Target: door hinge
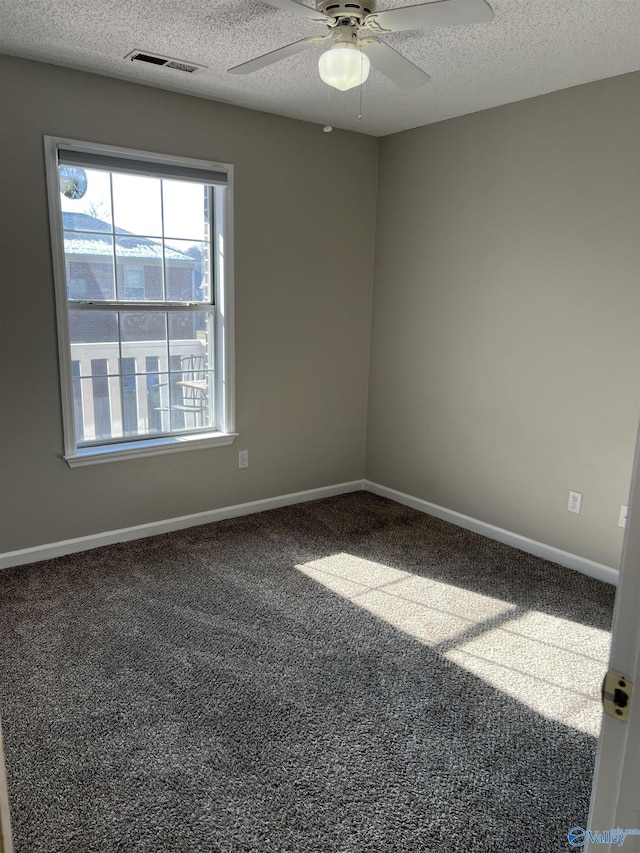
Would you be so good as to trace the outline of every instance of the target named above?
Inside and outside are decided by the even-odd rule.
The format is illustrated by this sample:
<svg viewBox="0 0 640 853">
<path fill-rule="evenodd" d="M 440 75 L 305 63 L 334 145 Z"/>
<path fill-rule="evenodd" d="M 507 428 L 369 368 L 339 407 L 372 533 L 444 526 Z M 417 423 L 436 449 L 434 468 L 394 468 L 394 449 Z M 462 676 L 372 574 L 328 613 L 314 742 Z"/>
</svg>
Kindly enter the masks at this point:
<svg viewBox="0 0 640 853">
<path fill-rule="evenodd" d="M 604 712 L 624 722 L 628 722 L 632 696 L 632 692 L 633 684 L 626 677 L 612 671 L 608 671 L 605 677 L 602 688 L 602 700 Z"/>
</svg>

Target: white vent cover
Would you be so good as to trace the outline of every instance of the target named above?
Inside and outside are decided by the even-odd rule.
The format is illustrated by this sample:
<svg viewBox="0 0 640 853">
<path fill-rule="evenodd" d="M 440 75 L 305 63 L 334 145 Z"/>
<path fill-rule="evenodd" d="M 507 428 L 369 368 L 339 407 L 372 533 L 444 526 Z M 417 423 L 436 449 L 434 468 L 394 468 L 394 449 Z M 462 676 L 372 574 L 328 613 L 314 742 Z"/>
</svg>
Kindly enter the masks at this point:
<svg viewBox="0 0 640 853">
<path fill-rule="evenodd" d="M 207 67 L 198 64 L 164 56 L 138 49 L 134 49 L 125 58 L 134 62 L 138 62 L 171 69 L 190 74 Z"/>
</svg>

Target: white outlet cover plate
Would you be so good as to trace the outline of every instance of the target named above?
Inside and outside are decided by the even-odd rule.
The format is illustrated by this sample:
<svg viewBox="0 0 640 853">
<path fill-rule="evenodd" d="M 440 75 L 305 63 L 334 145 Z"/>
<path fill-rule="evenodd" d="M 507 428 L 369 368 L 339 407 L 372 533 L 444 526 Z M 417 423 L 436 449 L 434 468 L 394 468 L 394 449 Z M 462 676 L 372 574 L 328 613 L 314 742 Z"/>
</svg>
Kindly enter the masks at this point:
<svg viewBox="0 0 640 853">
<path fill-rule="evenodd" d="M 576 491 L 570 490 L 569 492 L 568 507 L 567 507 L 569 511 L 578 514 L 580 513 L 582 496 L 582 493 Z"/>
</svg>

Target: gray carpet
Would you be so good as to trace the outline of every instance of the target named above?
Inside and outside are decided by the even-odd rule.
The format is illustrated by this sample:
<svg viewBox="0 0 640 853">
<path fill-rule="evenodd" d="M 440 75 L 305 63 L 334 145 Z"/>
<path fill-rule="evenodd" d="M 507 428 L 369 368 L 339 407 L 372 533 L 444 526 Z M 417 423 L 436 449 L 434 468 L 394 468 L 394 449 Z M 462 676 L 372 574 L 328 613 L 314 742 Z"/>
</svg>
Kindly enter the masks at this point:
<svg viewBox="0 0 640 853">
<path fill-rule="evenodd" d="M 596 668 L 602 668 L 615 593 L 611 587 L 367 493 L 354 493 L 0 572 L 0 690 L 16 853 L 109 853 L 115 851 L 154 853 L 455 853 L 463 851 L 550 853 L 567 850 L 566 831 L 586 820 L 596 744 L 593 729 Z M 530 644 L 548 651 L 562 675 L 584 685 L 569 690 L 571 701 L 557 711 L 552 684 L 547 699 L 534 696 L 548 680 L 524 672 L 537 661 Z M 512 639 L 517 642 L 494 672 L 477 672 Z M 531 702 L 519 694 L 532 684 Z M 590 661 L 584 678 L 578 660 Z"/>
</svg>

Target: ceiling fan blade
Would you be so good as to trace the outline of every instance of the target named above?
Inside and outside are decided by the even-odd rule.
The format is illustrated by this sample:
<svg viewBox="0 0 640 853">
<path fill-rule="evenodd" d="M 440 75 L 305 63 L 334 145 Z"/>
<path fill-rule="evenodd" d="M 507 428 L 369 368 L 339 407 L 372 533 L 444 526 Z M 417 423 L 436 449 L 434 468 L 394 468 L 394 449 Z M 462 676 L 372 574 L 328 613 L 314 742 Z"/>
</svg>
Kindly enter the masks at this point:
<svg viewBox="0 0 640 853">
<path fill-rule="evenodd" d="M 274 63 L 301 52 L 332 37 L 330 33 L 328 35 L 316 37 L 309 37 L 295 42 L 245 62 L 228 70 L 229 73 L 238 74 L 248 74 L 254 72 Z"/>
<path fill-rule="evenodd" d="M 366 17 L 363 23 L 364 27 L 380 32 L 394 32 L 418 29 L 427 29 L 442 26 L 465 25 L 491 21 L 495 15 L 486 0 L 438 0 L 429 3 L 392 9 L 372 14 Z"/>
<path fill-rule="evenodd" d="M 384 42 L 376 39 L 360 40 L 359 47 L 369 58 L 373 66 L 400 88 L 404 90 L 414 89 L 428 82 L 431 78 L 423 71 Z"/>
<path fill-rule="evenodd" d="M 325 23 L 334 20 L 331 17 L 315 9 L 295 0 L 262 0 L 267 4 L 285 11 L 288 11 L 311 20 Z"/>
</svg>

